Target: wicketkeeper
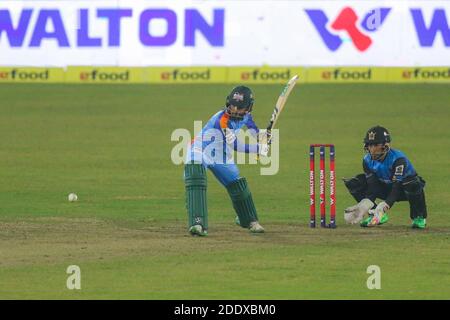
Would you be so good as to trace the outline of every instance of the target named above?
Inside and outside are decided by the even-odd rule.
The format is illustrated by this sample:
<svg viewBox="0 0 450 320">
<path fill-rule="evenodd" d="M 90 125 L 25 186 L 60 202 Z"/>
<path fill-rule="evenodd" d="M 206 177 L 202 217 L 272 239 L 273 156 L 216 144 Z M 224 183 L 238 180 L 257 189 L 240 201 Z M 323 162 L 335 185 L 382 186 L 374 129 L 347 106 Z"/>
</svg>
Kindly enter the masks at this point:
<svg viewBox="0 0 450 320">
<path fill-rule="evenodd" d="M 235 222 L 244 228 L 248 228 L 252 233 L 263 233 L 264 229 L 259 223 L 256 209 L 246 179 L 240 176 L 238 168 L 233 159 L 233 150 L 238 152 L 253 153 L 259 155 L 268 156 L 270 139 L 268 143 L 246 144 L 239 141 L 236 136 L 241 128 L 246 126 L 257 140 L 264 132 L 259 130 L 252 118 L 251 112 L 254 102 L 253 92 L 247 86 L 236 86 L 226 98 L 226 106 L 210 119 L 199 134 L 192 140 L 184 169 L 184 173 L 186 196 L 186 204 L 189 220 L 189 232 L 193 235 L 206 236 L 208 228 L 208 216 L 206 192 L 207 188 L 207 180 L 206 169 L 209 169 L 228 192 L 237 216 Z"/>
<path fill-rule="evenodd" d="M 409 159 L 401 151 L 390 148 L 391 136 L 387 129 L 377 125 L 368 130 L 364 139 L 364 147 L 366 154 L 363 159 L 363 165 L 364 173 L 349 179 L 343 180 L 350 193 L 359 204 L 345 209 L 345 219 L 347 223 L 354 224 L 360 222 L 361 227 L 371 227 L 383 224 L 388 221 L 387 211 L 398 201 L 409 201 L 410 211 L 410 217 L 412 221 L 412 228 L 424 229 L 426 225 L 427 211 L 424 191 L 425 181 L 417 173 Z M 384 201 L 374 204 L 377 198 Z M 363 219 L 367 213 L 368 217 Z"/>
</svg>

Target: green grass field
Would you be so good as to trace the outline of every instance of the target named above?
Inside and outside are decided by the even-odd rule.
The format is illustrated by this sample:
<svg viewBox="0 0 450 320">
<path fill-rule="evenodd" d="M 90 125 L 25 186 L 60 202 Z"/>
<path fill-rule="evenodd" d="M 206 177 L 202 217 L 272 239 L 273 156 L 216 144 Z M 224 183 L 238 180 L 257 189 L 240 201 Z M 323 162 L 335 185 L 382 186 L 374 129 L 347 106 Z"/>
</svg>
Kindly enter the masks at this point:
<svg viewBox="0 0 450 320">
<path fill-rule="evenodd" d="M 448 191 L 450 172 L 450 86 L 443 85 L 297 85 L 278 123 L 280 130 L 280 170 L 276 176 L 261 176 L 259 165 L 241 166 L 241 174 L 248 179 L 265 234 L 253 235 L 233 224 L 234 213 L 226 191 L 208 172 L 209 237 L 201 238 L 188 236 L 181 166 L 171 164 L 170 153 L 176 143 L 169 138 L 175 128 L 193 129 L 193 120 L 205 121 L 222 106 L 231 85 L 184 85 L 162 86 L 134 85 L 3 85 L 0 92 L 0 299 L 450 299 L 450 199 Z M 389 224 L 368 230 L 343 224 L 343 209 L 354 203 L 340 179 L 361 172 L 362 140 L 367 129 L 379 123 L 391 130 L 393 147 L 404 151 L 427 182 L 426 194 L 429 213 L 427 230 L 419 231 L 410 228 L 408 203 L 398 203 L 391 211 Z M 309 229 L 308 152 L 309 143 L 335 143 L 336 153 L 338 230 Z M 264 128 L 282 85 L 254 85 L 256 102 L 253 113 L 257 123 Z M 369 290 L 366 285 L 369 264 L 381 267 L 381 290 Z M 67 290 L 68 265 L 78 265 L 81 269 L 81 290 Z M 79 202 L 69 203 L 66 196 L 72 191 L 78 194 Z"/>
</svg>

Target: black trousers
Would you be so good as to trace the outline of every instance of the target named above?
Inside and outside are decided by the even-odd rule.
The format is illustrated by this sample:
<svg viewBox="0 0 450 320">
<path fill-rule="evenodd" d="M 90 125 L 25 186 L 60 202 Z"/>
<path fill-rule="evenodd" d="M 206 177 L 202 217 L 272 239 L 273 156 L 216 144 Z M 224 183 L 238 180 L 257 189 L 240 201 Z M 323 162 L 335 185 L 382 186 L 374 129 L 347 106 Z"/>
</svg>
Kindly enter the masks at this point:
<svg viewBox="0 0 450 320">
<path fill-rule="evenodd" d="M 419 176 L 409 177 L 402 182 L 395 185 L 393 184 L 387 184 L 379 180 L 374 175 L 367 180 L 365 174 L 360 174 L 350 179 L 344 179 L 345 184 L 350 193 L 355 199 L 358 202 L 365 198 L 370 198 L 374 203 L 376 199 L 388 200 L 388 203 L 391 202 L 391 208 L 393 203 L 399 201 L 408 201 L 410 205 L 410 218 L 413 219 L 417 217 L 427 218 L 427 212 L 424 189 L 426 183 L 424 179 Z M 392 193 L 393 188 L 395 188 L 394 193 Z"/>
</svg>

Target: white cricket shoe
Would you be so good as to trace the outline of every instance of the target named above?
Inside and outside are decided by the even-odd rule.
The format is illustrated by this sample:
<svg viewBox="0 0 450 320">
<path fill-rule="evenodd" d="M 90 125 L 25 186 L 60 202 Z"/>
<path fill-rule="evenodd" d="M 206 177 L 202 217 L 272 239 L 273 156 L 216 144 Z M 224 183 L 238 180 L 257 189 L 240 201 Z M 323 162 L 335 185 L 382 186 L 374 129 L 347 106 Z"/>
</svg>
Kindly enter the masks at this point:
<svg viewBox="0 0 450 320">
<path fill-rule="evenodd" d="M 189 228 L 189 232 L 194 236 L 194 235 L 203 236 L 207 236 L 207 231 L 203 229 L 204 228 L 200 225 L 195 225 Z"/>
<path fill-rule="evenodd" d="M 264 228 L 260 225 L 258 221 L 253 221 L 255 222 L 251 222 L 250 225 L 249 229 L 251 233 L 263 233 L 265 232 Z"/>
</svg>

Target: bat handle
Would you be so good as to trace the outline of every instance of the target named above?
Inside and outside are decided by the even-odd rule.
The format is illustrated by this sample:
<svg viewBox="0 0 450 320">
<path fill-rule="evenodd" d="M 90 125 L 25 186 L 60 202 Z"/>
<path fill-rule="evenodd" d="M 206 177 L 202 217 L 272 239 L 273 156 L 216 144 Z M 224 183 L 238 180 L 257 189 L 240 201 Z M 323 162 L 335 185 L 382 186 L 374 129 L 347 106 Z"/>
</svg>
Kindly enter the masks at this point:
<svg viewBox="0 0 450 320">
<path fill-rule="evenodd" d="M 268 126 L 270 127 L 267 127 L 265 135 L 266 137 L 267 142 L 270 146 L 271 142 L 271 134 L 272 126 Z"/>
</svg>

